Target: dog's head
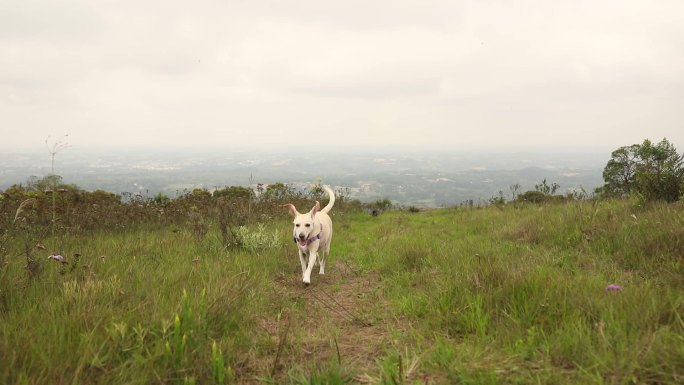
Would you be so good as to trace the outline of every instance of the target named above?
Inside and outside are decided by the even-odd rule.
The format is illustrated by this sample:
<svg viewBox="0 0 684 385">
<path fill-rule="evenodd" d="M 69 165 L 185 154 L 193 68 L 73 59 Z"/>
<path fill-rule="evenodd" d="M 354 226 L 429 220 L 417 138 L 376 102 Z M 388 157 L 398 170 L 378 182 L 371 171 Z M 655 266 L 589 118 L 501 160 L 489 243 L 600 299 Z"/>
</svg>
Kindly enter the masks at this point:
<svg viewBox="0 0 684 385">
<path fill-rule="evenodd" d="M 299 246 L 306 247 L 309 243 L 310 237 L 315 234 L 315 218 L 316 214 L 320 209 L 320 204 L 317 200 L 316 203 L 310 211 L 306 213 L 299 213 L 293 204 L 284 205 L 294 217 L 293 224 L 294 224 L 293 231 L 293 237 Z"/>
</svg>

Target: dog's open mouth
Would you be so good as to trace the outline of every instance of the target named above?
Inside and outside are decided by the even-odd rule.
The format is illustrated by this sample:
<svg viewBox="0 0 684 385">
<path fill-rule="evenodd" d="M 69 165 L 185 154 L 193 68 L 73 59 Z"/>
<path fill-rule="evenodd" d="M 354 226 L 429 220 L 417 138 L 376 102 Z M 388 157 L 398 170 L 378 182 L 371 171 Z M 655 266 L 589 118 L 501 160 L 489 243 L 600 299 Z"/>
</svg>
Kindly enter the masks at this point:
<svg viewBox="0 0 684 385">
<path fill-rule="evenodd" d="M 309 244 L 309 240 L 307 236 L 307 238 L 293 237 L 294 242 L 298 244 L 298 245 L 302 247 L 305 247 Z"/>
<path fill-rule="evenodd" d="M 317 234 L 319 235 L 313 236 L 309 235 L 308 237 L 304 238 L 298 237 L 294 237 L 294 241 L 300 246 L 302 247 L 306 247 L 317 240 L 321 239 L 321 234 Z"/>
</svg>

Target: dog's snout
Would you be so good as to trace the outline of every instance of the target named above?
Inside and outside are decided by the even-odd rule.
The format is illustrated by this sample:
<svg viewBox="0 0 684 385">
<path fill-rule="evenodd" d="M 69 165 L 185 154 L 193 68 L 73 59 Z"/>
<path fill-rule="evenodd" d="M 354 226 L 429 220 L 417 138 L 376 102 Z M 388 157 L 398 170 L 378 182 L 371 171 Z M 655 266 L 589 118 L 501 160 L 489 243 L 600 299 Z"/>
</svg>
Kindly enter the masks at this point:
<svg viewBox="0 0 684 385">
<path fill-rule="evenodd" d="M 305 235 L 303 234 L 299 234 L 299 238 L 303 240 L 305 239 Z"/>
</svg>

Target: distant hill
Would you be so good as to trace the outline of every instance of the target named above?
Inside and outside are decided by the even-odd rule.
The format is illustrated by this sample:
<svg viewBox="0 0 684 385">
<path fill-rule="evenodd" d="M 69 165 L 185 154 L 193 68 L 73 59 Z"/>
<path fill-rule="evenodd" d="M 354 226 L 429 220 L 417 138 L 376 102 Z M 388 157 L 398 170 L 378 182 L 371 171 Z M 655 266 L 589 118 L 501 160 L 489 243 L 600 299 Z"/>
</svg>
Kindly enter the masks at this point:
<svg viewBox="0 0 684 385">
<path fill-rule="evenodd" d="M 471 199 L 475 202 L 489 199 L 501 192 L 508 197 L 512 196 L 511 186 L 518 184 L 522 191 L 531 189 L 543 179 L 560 184 L 559 193 L 581 188 L 590 191 L 603 184 L 601 173 L 611 152 L 535 152 L 493 151 L 489 152 L 469 151 L 439 152 L 390 150 L 336 151 L 330 152 L 269 150 L 159 150 L 95 151 L 70 148 L 57 155 L 55 172 L 63 177 L 65 182 L 75 184 L 86 190 L 101 189 L 117 193 L 130 192 L 154 195 L 160 192 L 172 197 L 194 188 L 218 188 L 226 186 L 281 182 L 303 187 L 319 180 L 348 192 L 351 197 L 365 201 L 388 198 L 399 204 L 432 207 L 455 205 Z M 51 171 L 47 153 L 39 151 L 0 152 L 0 189 L 24 182 L 31 176 L 45 176 Z"/>
</svg>

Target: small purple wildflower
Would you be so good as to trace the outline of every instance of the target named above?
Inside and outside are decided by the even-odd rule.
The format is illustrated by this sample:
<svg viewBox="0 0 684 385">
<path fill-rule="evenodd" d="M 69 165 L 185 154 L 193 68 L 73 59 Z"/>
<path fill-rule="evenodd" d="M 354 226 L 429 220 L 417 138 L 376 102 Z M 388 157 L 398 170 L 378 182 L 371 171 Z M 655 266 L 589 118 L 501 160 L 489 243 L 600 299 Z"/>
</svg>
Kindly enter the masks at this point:
<svg viewBox="0 0 684 385">
<path fill-rule="evenodd" d="M 624 289 L 620 286 L 615 284 L 609 284 L 605 289 L 606 292 L 617 291 L 621 291 Z"/>
</svg>

